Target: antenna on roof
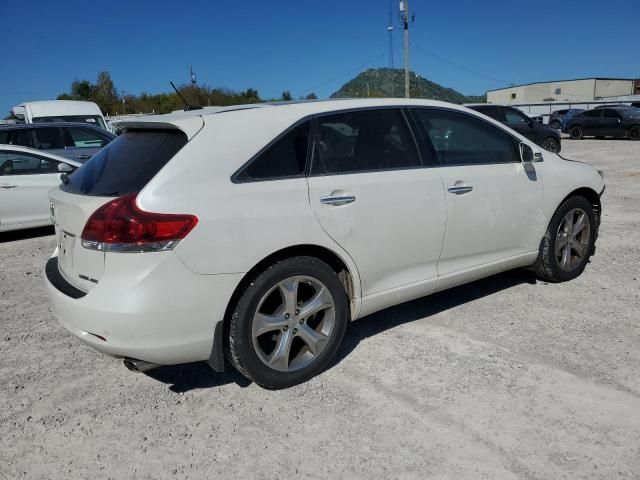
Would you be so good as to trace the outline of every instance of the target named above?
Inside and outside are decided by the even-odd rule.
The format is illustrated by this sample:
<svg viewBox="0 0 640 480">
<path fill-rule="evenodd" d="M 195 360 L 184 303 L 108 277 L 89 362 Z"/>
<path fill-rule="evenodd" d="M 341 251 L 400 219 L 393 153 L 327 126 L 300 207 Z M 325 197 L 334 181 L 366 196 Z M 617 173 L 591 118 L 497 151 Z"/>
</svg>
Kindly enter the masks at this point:
<svg viewBox="0 0 640 480">
<path fill-rule="evenodd" d="M 201 109 L 204 107 L 198 106 L 194 106 L 190 105 L 176 87 L 172 81 L 170 81 L 170 84 L 181 99 L 185 105 L 185 111 L 189 111 Z"/>
</svg>

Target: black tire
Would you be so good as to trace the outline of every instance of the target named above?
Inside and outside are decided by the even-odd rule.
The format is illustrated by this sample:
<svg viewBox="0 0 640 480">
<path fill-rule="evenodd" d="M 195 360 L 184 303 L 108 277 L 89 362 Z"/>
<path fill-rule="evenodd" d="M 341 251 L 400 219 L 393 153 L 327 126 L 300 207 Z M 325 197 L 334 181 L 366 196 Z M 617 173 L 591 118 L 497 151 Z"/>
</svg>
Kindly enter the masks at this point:
<svg viewBox="0 0 640 480">
<path fill-rule="evenodd" d="M 546 150 L 551 152 L 556 153 L 560 152 L 560 142 L 556 140 L 556 139 L 552 137 L 548 137 L 542 142 L 541 146 Z"/>
<path fill-rule="evenodd" d="M 583 131 L 581 127 L 579 126 L 575 126 L 570 128 L 570 138 L 574 140 L 579 140 L 583 138 Z"/>
<path fill-rule="evenodd" d="M 548 125 L 552 128 L 558 130 L 560 130 L 561 126 L 561 122 L 558 120 L 554 120 Z"/>
<path fill-rule="evenodd" d="M 636 141 L 640 141 L 640 127 L 639 125 L 635 125 L 631 127 L 630 128 L 628 134 L 629 139 Z"/>
<path fill-rule="evenodd" d="M 554 214 L 545 233 L 541 243 L 539 256 L 535 263 L 532 265 L 532 269 L 537 277 L 541 280 L 557 283 L 571 280 L 579 276 L 584 270 L 595 248 L 595 242 L 597 238 L 598 232 L 599 221 L 594 212 L 591 203 L 585 198 L 581 196 L 574 196 L 563 202 Z M 556 254 L 556 244 L 559 227 L 564 218 L 571 210 L 576 208 L 584 211 L 589 219 L 589 242 L 585 250 L 586 252 L 581 261 L 570 271 L 566 271 L 561 267 Z"/>
<path fill-rule="evenodd" d="M 313 257 L 300 256 L 287 259 L 276 263 L 258 275 L 246 288 L 240 297 L 229 320 L 228 339 L 228 359 L 238 371 L 250 380 L 267 389 L 276 389 L 287 388 L 306 381 L 324 370 L 333 359 L 343 339 L 350 316 L 349 300 L 337 273 L 325 263 Z M 269 367 L 260 357 L 254 346 L 252 334 L 252 323 L 261 299 L 280 282 L 294 276 L 305 276 L 317 280 L 329 290 L 334 304 L 334 320 L 332 333 L 323 350 L 307 365 L 300 369 L 292 371 L 280 371 Z"/>
</svg>

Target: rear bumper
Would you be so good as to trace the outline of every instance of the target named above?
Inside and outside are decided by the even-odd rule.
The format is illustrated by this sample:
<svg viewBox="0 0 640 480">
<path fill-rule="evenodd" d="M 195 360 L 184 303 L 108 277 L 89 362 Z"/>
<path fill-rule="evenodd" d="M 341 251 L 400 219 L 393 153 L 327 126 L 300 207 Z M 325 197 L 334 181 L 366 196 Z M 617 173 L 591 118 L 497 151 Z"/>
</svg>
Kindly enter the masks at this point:
<svg viewBox="0 0 640 480">
<path fill-rule="evenodd" d="M 213 338 L 222 333 L 222 323 L 227 304 L 243 274 L 200 275 L 189 270 L 172 251 L 146 254 L 114 254 L 107 260 L 104 274 L 99 283 L 88 292 L 75 289 L 59 273 L 56 254 L 49 261 L 45 269 L 45 282 L 55 318 L 68 330 L 82 341 L 99 351 L 115 357 L 128 357 L 164 365 L 206 360 L 221 361 L 221 338 Z"/>
</svg>

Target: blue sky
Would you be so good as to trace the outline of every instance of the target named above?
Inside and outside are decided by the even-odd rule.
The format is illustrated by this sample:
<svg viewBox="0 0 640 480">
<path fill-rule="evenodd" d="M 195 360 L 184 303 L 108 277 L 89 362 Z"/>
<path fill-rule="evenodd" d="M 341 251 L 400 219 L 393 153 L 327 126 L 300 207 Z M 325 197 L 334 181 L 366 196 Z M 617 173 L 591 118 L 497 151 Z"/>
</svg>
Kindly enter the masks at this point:
<svg viewBox="0 0 640 480">
<path fill-rule="evenodd" d="M 110 0 L 103 2 L 80 0 L 0 0 L 4 57 L 0 62 L 0 115 L 6 115 L 11 106 L 26 100 L 49 99 L 67 90 L 74 79 L 94 80 L 99 71 L 109 70 L 119 90 L 131 93 L 169 91 L 169 79 L 178 84 L 187 82 L 190 64 L 196 72 L 200 83 L 237 89 L 256 88 L 263 98 L 278 97 L 286 88 L 297 96 L 314 91 L 320 98 L 327 97 L 361 69 L 388 65 L 387 32 L 390 0 L 294 0 L 245 1 L 183 0 Z M 411 9 L 417 18 L 411 29 L 411 68 L 421 75 L 466 94 L 483 94 L 486 90 L 514 83 L 593 76 L 640 77 L 640 0 L 618 0 L 606 3 L 598 0 L 455 0 L 411 0 Z M 401 30 L 395 28 L 395 65 L 402 63 Z M 397 1 L 393 1 L 395 24 L 398 28 Z"/>
</svg>

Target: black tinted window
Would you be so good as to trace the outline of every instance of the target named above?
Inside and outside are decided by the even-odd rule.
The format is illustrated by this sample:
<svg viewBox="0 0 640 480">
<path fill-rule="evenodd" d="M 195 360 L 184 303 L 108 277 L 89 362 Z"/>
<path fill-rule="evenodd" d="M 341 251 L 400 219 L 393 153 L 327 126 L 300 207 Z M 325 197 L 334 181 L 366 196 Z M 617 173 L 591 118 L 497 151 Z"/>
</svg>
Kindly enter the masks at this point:
<svg viewBox="0 0 640 480">
<path fill-rule="evenodd" d="M 291 129 L 279 138 L 256 157 L 237 177 L 239 181 L 261 180 L 292 177 L 296 177 L 305 173 L 306 162 L 309 139 L 310 122 L 307 121 Z"/>
<path fill-rule="evenodd" d="M 17 129 L 10 133 L 10 144 L 15 145 L 29 147 L 34 147 L 30 130 L 26 129 Z"/>
<path fill-rule="evenodd" d="M 592 109 L 594 110 L 590 110 L 583 113 L 584 116 L 589 117 L 601 117 L 602 111 L 602 109 Z"/>
<path fill-rule="evenodd" d="M 439 159 L 441 164 L 451 165 L 503 163 L 519 161 L 515 142 L 508 134 L 478 118 L 455 112 L 442 110 L 416 109 L 414 114 L 419 124 L 423 129 L 426 137 L 430 140 Z"/>
<path fill-rule="evenodd" d="M 505 121 L 503 113 L 501 108 L 497 107 L 470 107 L 473 109 L 498 121 L 503 122 Z"/>
<path fill-rule="evenodd" d="M 603 114 L 605 118 L 620 118 L 620 114 L 614 110 L 610 109 L 604 109 L 604 110 Z"/>
<path fill-rule="evenodd" d="M 383 109 L 379 110 L 370 110 L 323 116 L 318 119 L 315 133 L 313 167 L 314 173 L 342 173 L 387 170 L 416 167 L 421 165 L 411 134 L 401 111 L 396 109 Z"/>
<path fill-rule="evenodd" d="M 172 130 L 162 131 L 140 131 L 126 132 L 110 143 L 70 176 L 68 184 L 63 186 L 63 190 L 72 193 L 99 196 L 119 196 L 140 191 L 156 174 L 187 142 L 186 136 L 181 132 Z"/>
<path fill-rule="evenodd" d="M 54 149 L 64 149 L 64 143 L 61 134 L 60 129 L 56 127 L 50 128 L 34 128 L 33 131 L 35 138 L 35 143 L 34 147 L 41 150 Z"/>
</svg>

